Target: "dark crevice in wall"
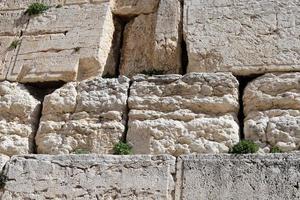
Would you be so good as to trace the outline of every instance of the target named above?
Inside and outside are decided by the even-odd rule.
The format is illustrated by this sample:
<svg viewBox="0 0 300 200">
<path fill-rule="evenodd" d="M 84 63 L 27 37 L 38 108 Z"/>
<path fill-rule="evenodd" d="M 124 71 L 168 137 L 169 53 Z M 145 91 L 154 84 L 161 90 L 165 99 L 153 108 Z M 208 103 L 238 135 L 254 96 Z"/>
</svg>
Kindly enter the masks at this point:
<svg viewBox="0 0 300 200">
<path fill-rule="evenodd" d="M 126 112 L 125 110 L 124 116 L 125 124 L 125 128 L 124 133 L 122 139 L 123 142 L 127 142 L 127 135 L 129 127 L 128 128 L 129 118 L 129 112 L 130 110 L 129 105 L 130 89 L 133 82 L 131 80 L 129 83 L 129 87 L 127 93 Z"/>
<path fill-rule="evenodd" d="M 240 107 L 238 115 L 238 118 L 240 130 L 240 137 L 241 139 L 245 139 L 244 130 L 244 120 L 246 116 L 245 117 L 244 109 L 243 98 L 245 89 L 248 84 L 255 79 L 261 75 L 252 75 L 250 76 L 236 76 L 237 79 L 239 83 L 239 103 Z"/>
<path fill-rule="evenodd" d="M 182 37 L 181 48 L 181 52 L 182 50 L 181 57 L 182 73 L 183 75 L 187 73 L 188 61 L 188 56 L 186 43 Z"/>
<path fill-rule="evenodd" d="M 50 82 L 32 83 L 25 83 L 24 85 L 30 94 L 34 97 L 41 102 L 40 110 L 39 111 L 38 116 L 35 117 L 38 119 L 34 132 L 34 139 L 36 135 L 40 124 L 41 116 L 42 118 L 43 103 L 45 96 L 52 93 L 57 89 L 61 87 L 66 83 L 62 81 L 56 81 L 54 82 Z M 37 147 L 35 139 L 33 141 L 33 148 L 32 152 L 33 154 L 37 154 Z"/>
<path fill-rule="evenodd" d="M 182 0 L 181 3 L 181 19 L 180 32 L 179 30 L 181 37 L 181 65 L 182 69 L 181 67 L 181 72 L 183 75 L 187 73 L 188 62 L 189 62 L 188 56 L 187 47 L 183 32 L 183 12 L 184 4 L 183 6 L 184 2 Z"/>
</svg>

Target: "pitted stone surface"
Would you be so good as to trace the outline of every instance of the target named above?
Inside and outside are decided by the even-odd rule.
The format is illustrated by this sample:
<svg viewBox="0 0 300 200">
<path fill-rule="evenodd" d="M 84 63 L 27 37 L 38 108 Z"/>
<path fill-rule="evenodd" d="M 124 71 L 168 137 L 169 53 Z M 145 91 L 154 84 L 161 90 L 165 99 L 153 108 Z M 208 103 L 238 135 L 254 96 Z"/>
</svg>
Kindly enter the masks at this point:
<svg viewBox="0 0 300 200">
<path fill-rule="evenodd" d="M 244 130 L 246 138 L 253 140 L 260 144 L 264 151 L 269 151 L 270 147 L 276 146 L 285 151 L 299 150 L 300 146 L 300 73 L 287 73 L 283 74 L 267 74 L 254 80 L 246 87 L 243 99 L 244 103 L 244 108 L 246 116 Z"/>
<path fill-rule="evenodd" d="M 261 74 L 266 72 L 285 71 L 300 71 L 300 39 L 299 35 L 300 29 L 300 2 L 297 0 L 280 0 L 276 1 L 264 0 L 252 0 L 248 1 L 240 0 L 235 1 L 223 0 L 218 1 L 206 0 L 184 0 L 184 37 L 187 44 L 187 48 L 189 61 L 188 72 L 220 72 L 229 71 L 238 75 Z"/>
<path fill-rule="evenodd" d="M 220 73 L 213 74 L 207 73 L 192 73 L 184 76 L 178 75 L 170 75 L 149 77 L 141 75 L 134 77 L 134 81 L 130 89 L 129 106 L 129 129 L 127 135 L 127 141 L 132 144 L 134 153 L 151 154 L 161 154 L 165 153 L 175 155 L 194 153 L 216 153 L 227 152 L 233 145 L 239 141 L 239 127 L 237 121 L 237 114 L 239 109 L 238 98 L 238 82 L 232 75 Z"/>
<path fill-rule="evenodd" d="M 0 153 L 11 156 L 18 154 L 22 154 L 33 153 L 34 147 L 34 139 L 38 124 L 39 120 L 39 116 L 41 107 L 41 103 L 31 95 L 27 89 L 23 85 L 16 83 L 10 83 L 6 81 L 0 83 Z"/>
<path fill-rule="evenodd" d="M 121 76 L 119 79 L 108 79 L 96 78 L 92 80 L 80 82 L 72 82 L 65 85 L 51 94 L 45 97 L 40 125 L 36 138 L 37 149 L 38 153 L 49 154 L 64 154 L 73 153 L 79 150 L 84 150 L 91 153 L 113 153 L 113 145 L 119 142 L 125 130 L 125 114 L 127 107 L 127 94 L 129 86 L 129 79 Z"/>
<path fill-rule="evenodd" d="M 299 184 L 300 174 L 300 158 L 299 154 L 281 154 L 273 155 L 269 154 L 264 156 L 256 155 L 244 155 L 240 156 L 239 155 L 208 155 L 186 156 L 180 157 L 177 166 L 177 170 L 176 200 L 183 199 L 214 199 L 251 200 L 255 199 L 264 200 L 275 200 L 296 199 L 300 198 Z"/>
<path fill-rule="evenodd" d="M 133 16 L 143 14 L 148 14 L 156 12 L 159 4 L 160 0 L 111 0 L 111 4 L 112 12 L 117 15 L 124 16 Z"/>
<path fill-rule="evenodd" d="M 0 10 L 6 10 L 4 11 L 13 10 L 23 10 L 27 9 L 30 4 L 37 2 L 42 3 L 46 5 L 51 6 L 62 5 L 64 1 L 65 0 L 1 0 L 0 3 Z"/>
<path fill-rule="evenodd" d="M 122 52 L 120 72 L 122 74 L 131 77 L 139 73 L 151 73 L 151 71 L 155 70 L 163 74 L 179 73 L 181 68 L 181 6 L 179 0 L 164 0 L 159 3 L 157 11 L 150 14 L 140 14 L 129 22 L 125 27 Z"/>
<path fill-rule="evenodd" d="M 93 200 L 100 199 L 135 199 L 139 200 L 146 199 L 162 199 L 171 200 L 175 185 L 172 175 L 175 171 L 175 158 L 168 156 L 100 156 L 101 155 L 63 156 L 30 155 L 26 156 L 17 156 L 12 158 L 7 164 L 5 171 L 8 181 L 4 189 L 3 199 L 10 200 L 37 199 L 68 199 L 84 200 L 89 199 Z"/>
</svg>

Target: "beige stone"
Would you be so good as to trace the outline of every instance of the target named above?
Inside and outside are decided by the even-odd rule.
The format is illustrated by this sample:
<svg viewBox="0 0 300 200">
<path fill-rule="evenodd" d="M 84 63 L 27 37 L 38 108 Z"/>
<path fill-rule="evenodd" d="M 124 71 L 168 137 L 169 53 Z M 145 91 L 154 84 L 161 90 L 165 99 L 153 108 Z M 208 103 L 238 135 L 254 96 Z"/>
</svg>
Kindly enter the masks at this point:
<svg viewBox="0 0 300 200">
<path fill-rule="evenodd" d="M 135 81 L 130 88 L 129 107 L 130 111 L 129 116 L 127 140 L 133 147 L 134 153 L 141 154 L 169 154 L 177 156 L 181 154 L 200 153 L 219 153 L 228 152 L 229 148 L 239 141 L 239 127 L 237 121 L 237 114 L 239 109 L 238 98 L 238 82 L 232 75 L 219 73 L 214 74 L 196 73 L 192 73 L 184 76 L 176 75 L 154 76 L 155 77 L 138 76 L 134 77 Z"/>
<path fill-rule="evenodd" d="M 105 68 L 115 68 L 116 61 L 110 57 L 114 56 L 112 51 L 113 49 L 112 40 L 113 42 L 114 26 L 112 16 L 110 9 L 109 2 L 95 5 L 88 4 L 78 5 L 64 6 L 60 8 L 52 8 L 40 15 L 31 18 L 22 40 L 15 63 L 13 68 L 10 68 L 7 79 L 12 81 L 25 82 L 63 81 L 67 82 L 77 80 L 81 80 L 101 75 Z"/>
<path fill-rule="evenodd" d="M 14 37 L 6 36 L 0 36 L 0 81 L 1 81 L 5 80 L 7 72 L 8 73 L 9 66 L 13 66 L 14 62 L 14 59 L 17 52 L 18 47 L 15 49 L 12 44 L 14 41 L 14 43 L 18 43 L 19 42 L 18 38 Z"/>
<path fill-rule="evenodd" d="M 55 6 L 60 4 L 61 5 L 63 4 L 64 0 L 1 0 L 0 3 L 0 10 L 14 10 L 23 9 L 27 9 L 30 4 L 37 2 L 42 3 L 49 6 Z"/>
<path fill-rule="evenodd" d="M 129 80 L 125 76 L 118 79 L 107 79 L 97 78 L 89 81 L 85 81 L 77 83 L 72 82 L 65 85 L 51 94 L 45 97 L 40 125 L 36 138 L 37 149 L 38 153 L 49 154 L 62 154 L 75 153 L 79 150 L 84 150 L 91 153 L 99 153 L 104 154 L 109 153 L 113 153 L 113 146 L 120 141 L 123 136 L 125 129 L 125 114 L 127 107 L 127 94 L 129 86 Z"/>
<path fill-rule="evenodd" d="M 24 154 L 33 153 L 34 149 L 34 139 L 37 128 L 39 121 L 40 108 L 41 106 L 39 101 L 32 96 L 29 92 L 23 85 L 16 83 L 10 83 L 5 81 L 0 83 L 0 147 L 0 153 L 11 156 L 18 154 Z"/>
<path fill-rule="evenodd" d="M 278 147 L 283 151 L 288 152 L 300 149 L 300 73 L 286 73 L 284 74 L 267 74 L 254 80 L 246 87 L 244 97 L 244 110 L 246 115 L 244 129 L 246 139 L 250 139 L 257 142 L 261 147 L 264 152 L 268 152 L 271 147 Z"/>
<path fill-rule="evenodd" d="M 237 75 L 262 74 L 266 72 L 289 71 L 300 71 L 300 37 L 299 39 L 300 25 L 298 22 L 300 19 L 300 2 L 297 0 L 280 0 L 276 1 L 262 0 L 252 0 L 248 1 L 240 0 L 235 1 L 223 0 L 216 1 L 206 0 L 201 1 L 197 0 L 184 0 L 184 37 L 186 42 L 189 61 L 188 72 L 232 72 Z"/>
<path fill-rule="evenodd" d="M 4 191 L 3 199 L 8 200 L 39 199 L 56 199 L 67 200 L 74 199 L 78 200 L 115 199 L 134 199 L 138 200 L 149 199 L 160 199 L 171 200 L 175 187 L 175 181 L 172 176 L 175 172 L 175 166 L 176 158 L 164 155 L 160 156 L 151 156 L 147 155 L 141 156 L 112 156 L 90 155 L 62 155 L 58 156 L 40 155 L 24 156 L 14 157 L 6 164 L 5 173 L 8 178 Z"/>
<path fill-rule="evenodd" d="M 0 36 L 19 36 L 22 30 L 25 30 L 27 24 L 29 19 L 28 16 L 25 16 L 23 11 L 22 10 L 2 11 L 0 9 Z"/>
<path fill-rule="evenodd" d="M 139 15 L 133 19 L 126 25 L 124 33 L 123 45 L 121 62 L 120 73 L 130 77 L 142 72 L 150 73 L 154 70 L 162 74 L 179 73 L 181 68 L 181 37 L 180 31 L 181 15 L 180 2 L 176 0 L 165 0 L 160 2 L 157 12 L 155 13 L 145 15 L 143 14 Z"/>
<path fill-rule="evenodd" d="M 115 15 L 119 15 L 128 17 L 129 16 L 133 16 L 143 14 L 148 14 L 156 12 L 159 4 L 160 0 L 111 0 L 111 5 L 112 11 Z"/>
</svg>

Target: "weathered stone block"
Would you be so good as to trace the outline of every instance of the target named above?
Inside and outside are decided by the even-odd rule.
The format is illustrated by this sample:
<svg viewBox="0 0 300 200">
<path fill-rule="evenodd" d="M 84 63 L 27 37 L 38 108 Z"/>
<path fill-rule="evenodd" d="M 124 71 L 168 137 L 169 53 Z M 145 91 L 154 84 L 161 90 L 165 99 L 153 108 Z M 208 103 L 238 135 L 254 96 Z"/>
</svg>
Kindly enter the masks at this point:
<svg viewBox="0 0 300 200">
<path fill-rule="evenodd" d="M 46 5 L 51 6 L 62 5 L 64 1 L 65 0 L 1 0 L 0 3 L 0 10 L 6 10 L 4 11 L 13 10 L 20 10 L 28 8 L 29 5 L 36 2 L 42 3 Z"/>
<path fill-rule="evenodd" d="M 134 153 L 141 154 L 161 154 L 165 153 L 175 155 L 194 153 L 214 153 L 227 152 L 233 145 L 239 141 L 239 127 L 237 121 L 237 114 L 239 109 L 238 98 L 238 82 L 232 75 L 220 73 L 192 73 L 184 76 L 178 75 L 170 75 L 149 77 L 143 76 L 136 76 L 130 89 L 129 106 L 129 129 L 127 135 L 127 141 L 132 144 Z"/>
<path fill-rule="evenodd" d="M 163 74 L 178 73 L 180 72 L 181 62 L 181 34 L 180 30 L 181 26 L 181 11 L 180 2 L 177 0 L 164 0 L 159 3 L 157 11 L 153 13 L 145 15 L 146 14 L 141 14 L 134 18 L 126 25 L 124 33 L 123 45 L 121 61 L 120 73 L 130 77 L 139 73 L 150 73 L 154 70 L 158 71 Z"/>
<path fill-rule="evenodd" d="M 0 36 L 0 81 L 6 80 L 5 79 L 9 69 L 13 64 L 14 59 L 17 52 L 18 46 L 15 48 L 13 44 L 13 43 L 17 44 L 19 43 L 18 38 L 9 36 Z"/>
<path fill-rule="evenodd" d="M 117 15 L 129 17 L 127 16 L 133 16 L 143 14 L 148 14 L 156 12 L 159 4 L 160 0 L 111 0 L 111 4 L 112 12 Z"/>
<path fill-rule="evenodd" d="M 135 199 L 139 200 L 146 199 L 162 199 L 171 200 L 175 184 L 172 176 L 175 172 L 175 158 L 168 156 L 102 156 L 98 155 L 72 156 L 56 156 L 34 155 L 14 157 L 6 164 L 5 172 L 9 180 L 6 184 L 3 198 L 7 200 L 36 199 L 74 199 L 78 200 L 95 199 Z"/>
<path fill-rule="evenodd" d="M 97 78 L 93 80 L 76 83 L 72 82 L 65 85 L 51 94 L 45 97 L 40 125 L 36 138 L 37 149 L 38 153 L 55 154 L 64 154 L 73 153 L 79 150 L 84 150 L 91 153 L 113 153 L 113 146 L 119 142 L 125 130 L 125 113 L 127 109 L 127 94 L 129 86 L 129 80 L 125 76 L 118 79 L 107 79 Z"/>
<path fill-rule="evenodd" d="M 212 199 L 251 200 L 255 199 L 264 200 L 275 200 L 296 199 L 300 198 L 299 184 L 300 174 L 300 159 L 299 154 L 269 154 L 264 156 L 258 155 L 243 155 L 239 156 L 233 155 L 226 155 L 208 155 L 186 156 L 180 157 L 177 166 L 176 200 L 183 199 L 187 200 L 200 199 Z"/>
<path fill-rule="evenodd" d="M 299 150 L 300 146 L 300 73 L 286 73 L 284 74 L 267 74 L 254 80 L 246 87 L 243 99 L 244 101 L 244 110 L 246 117 L 244 130 L 246 138 L 260 143 L 262 148 L 267 147 L 263 150 L 268 152 L 270 147 L 276 146 L 285 151 Z"/>
<path fill-rule="evenodd" d="M 65 81 L 67 82 L 77 80 L 81 80 L 101 75 L 105 68 L 114 68 L 116 64 L 116 60 L 110 58 L 114 56 L 112 40 L 113 42 L 114 26 L 112 16 L 110 9 L 109 2 L 94 5 L 90 4 L 65 6 L 58 8 L 53 7 L 42 14 L 31 18 L 27 27 L 23 34 L 22 42 L 14 65 L 10 70 L 7 79 L 12 81 L 25 82 Z"/>
<path fill-rule="evenodd" d="M 0 153 L 11 156 L 18 154 L 25 154 L 33 152 L 34 144 L 34 139 L 37 128 L 39 121 L 39 117 L 41 106 L 39 101 L 32 96 L 29 92 L 23 85 L 16 83 L 10 83 L 6 81 L 0 83 Z"/>
<path fill-rule="evenodd" d="M 300 39 L 299 35 L 300 29 L 300 2 L 297 0 L 280 0 L 276 1 L 262 0 L 249 0 L 251 1 L 239 0 L 235 1 L 227 0 L 214 1 L 210 0 L 184 0 L 184 37 L 187 44 L 187 48 L 189 61 L 188 72 L 220 72 L 228 71 L 238 75 L 261 74 L 266 72 L 285 71 L 300 71 Z"/>
</svg>

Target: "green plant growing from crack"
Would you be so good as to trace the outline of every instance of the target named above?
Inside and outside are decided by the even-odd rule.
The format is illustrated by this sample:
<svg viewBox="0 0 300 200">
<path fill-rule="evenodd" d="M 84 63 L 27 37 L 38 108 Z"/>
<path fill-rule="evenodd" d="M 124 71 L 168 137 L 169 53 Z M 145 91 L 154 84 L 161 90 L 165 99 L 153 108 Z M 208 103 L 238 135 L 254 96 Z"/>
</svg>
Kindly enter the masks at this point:
<svg viewBox="0 0 300 200">
<path fill-rule="evenodd" d="M 230 149 L 229 153 L 234 154 L 245 154 L 256 153 L 259 149 L 258 145 L 252 141 L 247 140 L 243 140 L 241 141 L 235 145 Z"/>
<path fill-rule="evenodd" d="M 17 48 L 20 43 L 20 41 L 18 40 L 14 40 L 10 45 L 8 49 L 11 50 L 13 50 Z"/>
<path fill-rule="evenodd" d="M 279 148 L 280 147 L 274 146 L 270 149 L 270 153 L 283 153 L 283 151 Z"/>
<path fill-rule="evenodd" d="M 29 6 L 25 12 L 25 14 L 28 14 L 30 16 L 40 14 L 44 12 L 50 8 L 50 7 L 42 3 L 41 3 L 35 2 L 37 3 L 33 3 L 30 5 Z"/>
<path fill-rule="evenodd" d="M 114 148 L 113 148 L 115 156 L 116 155 L 128 155 L 132 154 L 132 147 L 128 144 L 125 142 L 120 141 L 119 143 L 115 144 Z"/>
</svg>

